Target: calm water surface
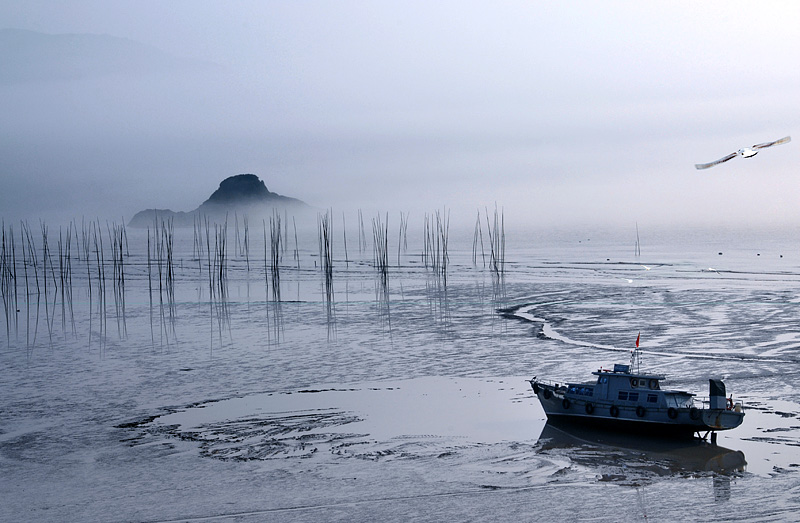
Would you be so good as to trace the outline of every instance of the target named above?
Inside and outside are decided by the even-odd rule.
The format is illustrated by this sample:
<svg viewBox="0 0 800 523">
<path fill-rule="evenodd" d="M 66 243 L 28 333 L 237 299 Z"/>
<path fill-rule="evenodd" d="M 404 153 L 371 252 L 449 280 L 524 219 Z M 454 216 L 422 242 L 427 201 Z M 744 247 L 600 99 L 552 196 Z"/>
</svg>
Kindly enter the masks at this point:
<svg viewBox="0 0 800 523">
<path fill-rule="evenodd" d="M 4 285 L 0 419 L 3 520 L 191 521 L 212 518 L 241 521 L 511 519 L 628 520 L 684 518 L 690 508 L 693 519 L 786 520 L 798 509 L 800 344 L 800 242 L 792 230 L 640 230 L 641 254 L 635 254 L 636 229 L 585 231 L 507 231 L 502 276 L 491 271 L 487 230 L 473 251 L 473 230 L 454 230 L 449 234 L 447 271 L 434 271 L 423 247 L 422 225 L 411 223 L 406 248 L 390 223 L 386 278 L 376 269 L 372 230 L 347 230 L 347 256 L 341 230 L 334 229 L 331 277 L 326 279 L 316 229 L 284 229 L 277 280 L 271 266 L 270 230 L 260 223 L 245 232 L 243 226 L 204 230 L 176 229 L 169 251 L 162 232 L 149 232 L 127 229 L 115 272 L 112 226 L 101 224 L 103 244 L 76 234 L 67 264 L 64 230 L 60 257 L 57 227 L 49 227 L 47 257 L 39 228 L 31 231 L 38 260 L 23 267 L 19 235 L 15 247 L 15 282 Z M 640 331 L 646 369 L 668 375 L 669 386 L 707 395 L 707 377 L 720 377 L 748 412 L 742 427 L 720 435 L 717 446 L 696 442 L 676 444 L 571 430 L 549 424 L 525 380 L 533 376 L 582 382 L 598 367 L 626 361 Z"/>
</svg>

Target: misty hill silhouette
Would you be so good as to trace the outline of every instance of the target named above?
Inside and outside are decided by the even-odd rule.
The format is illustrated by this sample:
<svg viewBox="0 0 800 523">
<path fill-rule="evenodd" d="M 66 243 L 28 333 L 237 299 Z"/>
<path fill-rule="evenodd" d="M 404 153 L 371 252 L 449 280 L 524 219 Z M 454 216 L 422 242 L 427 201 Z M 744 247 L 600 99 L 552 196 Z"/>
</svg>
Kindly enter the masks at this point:
<svg viewBox="0 0 800 523">
<path fill-rule="evenodd" d="M 17 29 L 0 29 L 0 85 L 49 82 L 118 75 L 127 76 L 219 67 L 214 64 L 174 57 L 154 47 L 133 40 L 106 35 L 86 34 L 49 34 Z"/>
<path fill-rule="evenodd" d="M 228 214 L 237 213 L 254 217 L 270 215 L 275 210 L 290 210 L 294 212 L 306 212 L 311 211 L 310 207 L 299 199 L 283 196 L 269 191 L 263 181 L 253 174 L 240 174 L 226 178 L 221 182 L 218 189 L 194 211 L 186 212 L 176 212 L 166 209 L 149 209 L 138 212 L 128 224 L 132 227 L 147 227 L 153 224 L 155 219 L 172 219 L 175 226 L 179 227 L 192 225 L 196 217 L 206 217 L 218 221 L 224 220 Z"/>
<path fill-rule="evenodd" d="M 224 205 L 248 203 L 278 203 L 291 204 L 302 203 L 301 201 L 293 198 L 283 196 L 270 192 L 263 181 L 253 174 L 239 174 L 225 179 L 220 184 L 219 188 L 201 205 L 200 209 L 210 205 Z"/>
</svg>

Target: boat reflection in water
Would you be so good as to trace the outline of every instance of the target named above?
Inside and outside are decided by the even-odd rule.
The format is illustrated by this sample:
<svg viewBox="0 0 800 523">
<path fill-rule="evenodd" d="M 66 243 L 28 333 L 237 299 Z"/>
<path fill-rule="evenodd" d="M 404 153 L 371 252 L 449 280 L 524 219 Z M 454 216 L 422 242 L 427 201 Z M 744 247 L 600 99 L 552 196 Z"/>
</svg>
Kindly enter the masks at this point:
<svg viewBox="0 0 800 523">
<path fill-rule="evenodd" d="M 596 472 L 601 480 L 626 482 L 661 476 L 686 475 L 730 476 L 743 473 L 746 466 L 745 453 L 716 445 L 700 439 L 671 439 L 635 436 L 627 433 L 588 428 L 568 421 L 548 420 L 539 439 L 539 449 L 546 453 L 562 453 L 577 465 L 586 467 Z"/>
</svg>

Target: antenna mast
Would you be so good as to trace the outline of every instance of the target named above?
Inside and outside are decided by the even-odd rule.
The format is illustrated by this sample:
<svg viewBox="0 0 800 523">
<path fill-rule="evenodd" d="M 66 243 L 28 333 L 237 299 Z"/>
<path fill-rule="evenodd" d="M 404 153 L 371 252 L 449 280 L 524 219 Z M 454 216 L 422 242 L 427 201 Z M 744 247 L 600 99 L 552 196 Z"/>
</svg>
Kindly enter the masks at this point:
<svg viewBox="0 0 800 523">
<path fill-rule="evenodd" d="M 636 340 L 635 347 L 631 354 L 631 358 L 630 363 L 631 370 L 633 370 L 635 364 L 637 374 L 640 373 L 640 351 L 639 347 L 640 337 L 640 333 L 639 333 Z"/>
</svg>

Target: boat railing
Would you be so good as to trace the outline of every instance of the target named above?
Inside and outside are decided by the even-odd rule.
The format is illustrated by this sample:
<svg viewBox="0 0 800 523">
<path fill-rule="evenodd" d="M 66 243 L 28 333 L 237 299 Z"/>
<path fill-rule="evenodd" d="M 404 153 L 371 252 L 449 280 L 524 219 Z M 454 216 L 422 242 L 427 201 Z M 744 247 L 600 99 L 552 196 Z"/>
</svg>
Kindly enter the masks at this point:
<svg viewBox="0 0 800 523">
<path fill-rule="evenodd" d="M 695 408 L 699 410 L 711 410 L 711 400 L 709 396 L 702 397 L 691 395 L 684 402 L 678 403 L 667 403 L 667 407 L 684 408 Z M 538 385 L 552 389 L 554 396 L 563 397 L 569 389 L 570 382 L 556 382 L 549 380 L 539 379 L 535 377 L 528 381 L 539 384 Z M 732 404 L 726 403 L 728 410 L 733 410 L 740 412 L 744 410 L 743 402 L 739 401 Z M 610 400 L 597 400 L 603 402 L 607 402 Z M 613 404 L 613 399 L 609 401 Z M 673 401 L 676 398 L 672 396 Z"/>
<path fill-rule="evenodd" d="M 554 393 L 561 394 L 565 393 L 569 385 L 565 382 L 557 382 L 535 378 L 528 381 L 535 382 L 542 386 L 551 387 L 554 391 Z"/>
<path fill-rule="evenodd" d="M 701 410 L 711 410 L 711 402 L 710 397 L 693 397 L 689 404 L 690 407 L 695 407 Z M 744 410 L 744 406 L 742 400 L 738 401 L 726 401 L 726 406 L 727 410 L 734 410 L 740 412 Z"/>
</svg>

